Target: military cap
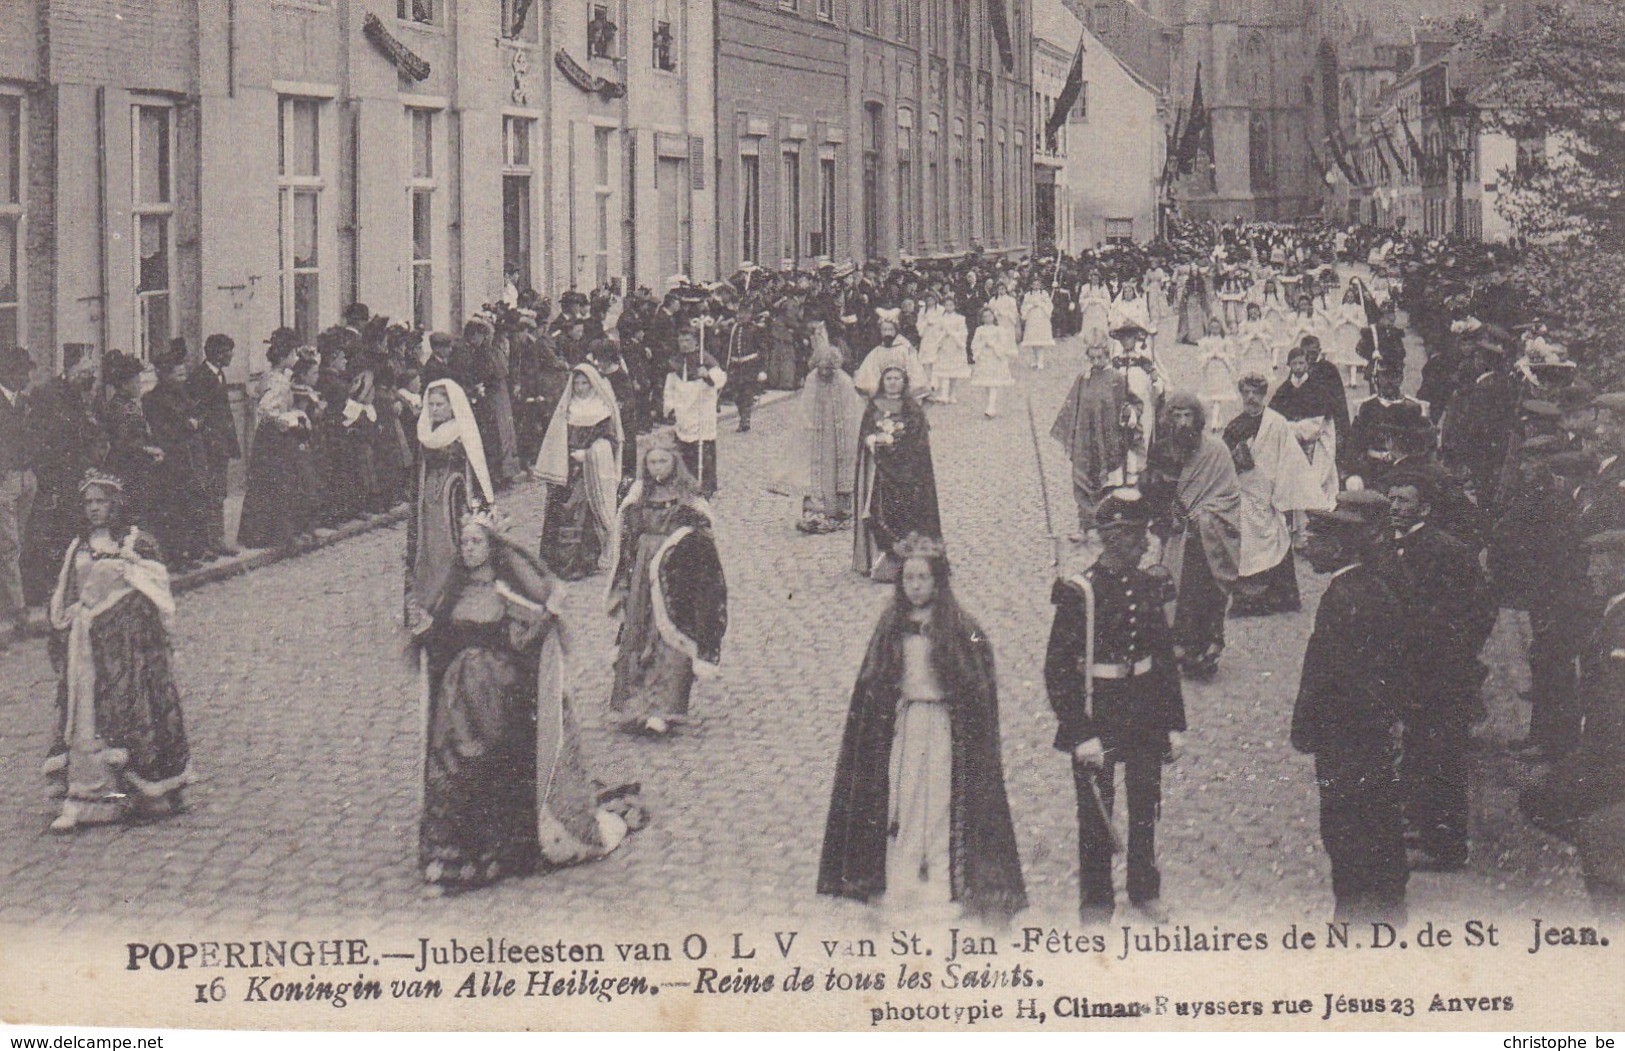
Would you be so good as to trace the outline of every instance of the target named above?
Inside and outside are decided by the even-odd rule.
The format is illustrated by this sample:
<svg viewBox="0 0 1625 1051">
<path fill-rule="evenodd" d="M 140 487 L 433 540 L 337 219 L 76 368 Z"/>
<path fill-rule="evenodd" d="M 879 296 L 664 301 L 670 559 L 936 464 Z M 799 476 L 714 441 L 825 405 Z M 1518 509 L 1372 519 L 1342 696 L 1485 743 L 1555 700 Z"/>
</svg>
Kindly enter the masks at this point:
<svg viewBox="0 0 1625 1051">
<path fill-rule="evenodd" d="M 32 371 L 34 364 L 31 356 L 27 350 L 21 347 L 12 346 L 0 349 L 0 376 L 10 376 L 25 375 Z"/>
<path fill-rule="evenodd" d="M 300 345 L 301 341 L 298 334 L 292 327 L 280 327 L 275 329 L 265 343 L 274 352 L 285 352 L 294 350 Z"/>
<path fill-rule="evenodd" d="M 1555 418 L 1562 415 L 1562 410 L 1558 405 L 1543 399 L 1528 399 L 1523 402 L 1521 407 L 1524 414 L 1528 416 Z"/>
<path fill-rule="evenodd" d="M 1096 528 L 1101 529 L 1136 526 L 1143 527 L 1150 523 L 1151 516 L 1149 507 L 1139 490 L 1131 488 L 1123 488 L 1112 491 L 1096 508 Z"/>
<path fill-rule="evenodd" d="M 1581 379 L 1576 379 L 1567 386 L 1559 388 L 1552 393 L 1551 398 L 1564 412 L 1572 412 L 1581 410 L 1591 406 L 1596 396 L 1595 388 Z"/>
<path fill-rule="evenodd" d="M 1617 413 L 1625 413 L 1625 390 L 1608 392 L 1600 395 L 1593 400 L 1592 406 L 1600 410 Z"/>
</svg>

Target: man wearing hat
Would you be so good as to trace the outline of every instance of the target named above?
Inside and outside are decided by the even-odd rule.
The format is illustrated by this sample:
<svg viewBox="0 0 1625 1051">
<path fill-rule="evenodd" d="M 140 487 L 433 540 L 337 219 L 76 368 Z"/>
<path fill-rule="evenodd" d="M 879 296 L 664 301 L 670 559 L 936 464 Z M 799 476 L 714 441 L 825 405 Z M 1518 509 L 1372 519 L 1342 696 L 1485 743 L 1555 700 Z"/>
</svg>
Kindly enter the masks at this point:
<svg viewBox="0 0 1625 1051">
<path fill-rule="evenodd" d="M 235 345 L 231 337 L 217 332 L 206 337 L 203 349 L 204 360 L 189 372 L 187 384 L 195 416 L 198 420 L 201 449 L 198 480 L 201 492 L 200 525 L 204 554 L 231 555 L 238 552 L 225 536 L 224 503 L 227 495 L 229 462 L 242 456 L 235 417 L 232 412 L 226 371 L 234 357 Z"/>
<path fill-rule="evenodd" d="M 1395 324 L 1396 307 L 1392 299 L 1379 304 L 1379 316 L 1376 322 L 1362 329 L 1355 351 L 1373 371 L 1397 368 L 1403 371 L 1406 355 L 1403 330 Z"/>
<path fill-rule="evenodd" d="M 1497 333 L 1506 333 L 1499 326 L 1485 325 L 1479 332 L 1471 355 L 1444 417 L 1440 444 L 1445 463 L 1465 471 L 1481 506 L 1486 507 L 1497 498 L 1497 480 L 1508 450 L 1507 442 L 1516 417 L 1515 395 L 1503 361 L 1504 345 Z"/>
<path fill-rule="evenodd" d="M 1331 865 L 1335 920 L 1402 922 L 1408 876 L 1397 770 L 1402 696 L 1404 610 L 1378 565 L 1382 532 L 1389 528 L 1388 502 L 1380 493 L 1357 491 L 1340 493 L 1334 511 L 1309 513 L 1310 532 L 1303 549 L 1315 571 L 1331 580 L 1318 608 L 1303 662 L 1300 684 L 1291 722 L 1291 743 L 1296 750 L 1313 755 L 1320 796 L 1320 834 Z"/>
<path fill-rule="evenodd" d="M 1576 845 L 1588 893 L 1603 922 L 1625 923 L 1625 529 L 1612 529 L 1588 537 L 1589 575 L 1594 596 L 1603 604 L 1599 627 L 1587 642 L 1581 657 L 1581 702 L 1584 719 L 1577 748 L 1556 764 L 1547 780 L 1525 792 L 1520 805 L 1533 824 Z"/>
<path fill-rule="evenodd" d="M 28 385 L 33 367 L 32 357 L 22 347 L 0 347 L 0 638 L 19 627 L 27 609 L 20 571 L 22 539 L 27 529 L 37 485 L 33 471 L 34 447 L 26 420 L 22 395 Z"/>
<path fill-rule="evenodd" d="M 1103 550 L 1097 562 L 1078 575 L 1056 581 L 1050 598 L 1056 608 L 1044 668 L 1047 695 L 1059 721 L 1054 746 L 1071 756 L 1079 819 L 1080 915 L 1084 925 L 1099 927 L 1110 923 L 1116 901 L 1112 877 L 1113 834 L 1109 822 L 1114 799 L 1116 765 L 1124 765 L 1128 812 L 1127 889 L 1130 901 L 1150 923 L 1167 922 L 1155 856 L 1155 824 L 1160 810 L 1162 765 L 1179 757 L 1186 725 L 1182 689 L 1170 631 L 1162 609 L 1171 588 L 1168 579 L 1137 568 L 1148 549 L 1149 507 L 1137 491 L 1128 488 L 1106 497 L 1095 511 Z"/>
<path fill-rule="evenodd" d="M 201 558 L 211 546 L 203 523 L 205 498 L 200 476 L 202 472 L 202 423 L 187 385 L 187 346 L 183 337 L 175 337 L 166 349 L 154 353 L 152 361 L 157 377 L 156 385 L 142 396 L 142 409 L 152 444 L 162 452 L 149 473 L 147 524 L 156 536 L 167 562 L 172 566 L 189 564 Z"/>
<path fill-rule="evenodd" d="M 68 344 L 63 347 L 63 373 L 29 392 L 26 430 L 34 446 L 33 468 L 38 488 L 24 537 L 21 570 L 24 591 L 29 605 L 40 605 L 49 598 L 69 543 L 82 529 L 84 518 L 79 488 L 86 470 L 101 461 L 106 441 L 93 410 L 97 363 L 86 344 Z"/>
<path fill-rule="evenodd" d="M 1408 838 L 1426 855 L 1421 864 L 1444 872 L 1464 868 L 1468 855 L 1468 769 L 1471 725 L 1480 710 L 1479 691 L 1486 669 L 1477 657 L 1495 623 L 1497 611 L 1474 547 L 1433 524 L 1432 510 L 1439 474 L 1423 464 L 1390 473 L 1386 480 L 1395 552 L 1402 571 L 1408 619 L 1403 634 L 1405 678 L 1403 759 L 1400 767 Z"/>
</svg>

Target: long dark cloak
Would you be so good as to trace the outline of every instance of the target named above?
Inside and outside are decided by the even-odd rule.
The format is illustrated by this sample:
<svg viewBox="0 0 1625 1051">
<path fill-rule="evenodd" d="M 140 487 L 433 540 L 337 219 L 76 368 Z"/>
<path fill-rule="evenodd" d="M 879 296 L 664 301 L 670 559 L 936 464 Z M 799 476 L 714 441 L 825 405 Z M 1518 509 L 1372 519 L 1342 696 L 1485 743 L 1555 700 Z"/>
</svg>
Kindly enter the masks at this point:
<svg viewBox="0 0 1625 1051">
<path fill-rule="evenodd" d="M 1027 901 L 1002 769 L 994 658 L 985 634 L 968 616 L 939 608 L 929 630 L 933 634 L 932 660 L 937 676 L 949 692 L 951 732 L 950 871 L 952 898 L 971 915 L 1006 916 L 1024 909 Z M 866 902 L 885 893 L 891 756 L 900 693 L 904 612 L 893 606 L 882 615 L 870 642 L 852 696 L 837 767 L 821 857 L 818 893 Z"/>
<path fill-rule="evenodd" d="M 903 429 L 894 436 L 895 444 L 874 449 L 869 446 L 866 438 L 881 431 L 880 425 L 886 414 L 873 397 L 866 408 L 859 433 L 855 507 L 860 517 L 854 540 L 859 571 L 872 569 L 863 556 L 871 545 L 880 553 L 890 553 L 897 543 L 912 532 L 938 538 L 942 533 L 926 415 L 905 389 L 893 418 L 900 419 Z"/>
<path fill-rule="evenodd" d="M 1122 409 L 1129 399 L 1126 378 L 1109 367 L 1081 373 L 1075 380 L 1064 404 L 1052 426 L 1050 436 L 1065 447 L 1072 464 L 1074 484 L 1089 491 L 1097 491 L 1108 474 L 1124 466 L 1126 450 L 1122 427 Z"/>
</svg>

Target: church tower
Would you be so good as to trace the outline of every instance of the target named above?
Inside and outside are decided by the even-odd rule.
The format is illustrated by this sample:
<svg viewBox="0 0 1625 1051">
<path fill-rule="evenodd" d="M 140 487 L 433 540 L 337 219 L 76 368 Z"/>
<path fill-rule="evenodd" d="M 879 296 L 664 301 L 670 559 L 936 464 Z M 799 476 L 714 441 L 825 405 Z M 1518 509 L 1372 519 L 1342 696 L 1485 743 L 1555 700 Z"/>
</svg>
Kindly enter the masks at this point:
<svg viewBox="0 0 1625 1051">
<path fill-rule="evenodd" d="M 1176 180 L 1174 194 L 1183 215 L 1215 219 L 1287 220 L 1319 212 L 1325 188 L 1317 159 L 1324 130 L 1317 57 L 1323 29 L 1322 0 L 1146 0 L 1163 7 L 1175 38 L 1171 90 L 1176 103 L 1189 113 L 1199 69 L 1204 100 L 1212 124 L 1214 152 L 1211 168 L 1205 155 L 1198 160 L 1195 171 Z"/>
</svg>

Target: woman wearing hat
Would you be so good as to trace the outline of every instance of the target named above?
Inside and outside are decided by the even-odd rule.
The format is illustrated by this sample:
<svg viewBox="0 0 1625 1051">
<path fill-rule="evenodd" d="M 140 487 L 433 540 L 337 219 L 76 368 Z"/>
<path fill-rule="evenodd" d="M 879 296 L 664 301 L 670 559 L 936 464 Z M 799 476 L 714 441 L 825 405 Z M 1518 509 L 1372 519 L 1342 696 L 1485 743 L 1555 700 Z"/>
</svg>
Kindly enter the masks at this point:
<svg viewBox="0 0 1625 1051">
<path fill-rule="evenodd" d="M 129 514 L 139 516 L 146 511 L 151 470 L 162 458 L 162 452 L 152 441 L 141 403 L 143 363 L 134 356 L 118 350 L 112 350 L 104 357 L 102 371 L 103 393 L 95 414 L 106 432 L 109 448 L 103 462 L 107 469 L 122 479 Z"/>
<path fill-rule="evenodd" d="M 297 341 L 291 330 L 282 329 L 273 335 L 266 357 L 271 370 L 266 377 L 266 387 L 256 407 L 256 424 L 238 536 L 239 545 L 250 548 L 288 547 L 313 527 L 318 509 L 309 481 L 314 471 L 311 448 L 314 421 L 296 404 L 292 378 L 298 362 Z"/>
</svg>

